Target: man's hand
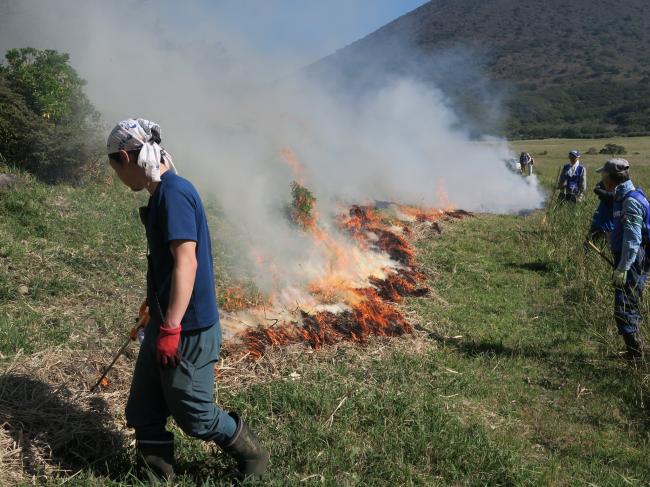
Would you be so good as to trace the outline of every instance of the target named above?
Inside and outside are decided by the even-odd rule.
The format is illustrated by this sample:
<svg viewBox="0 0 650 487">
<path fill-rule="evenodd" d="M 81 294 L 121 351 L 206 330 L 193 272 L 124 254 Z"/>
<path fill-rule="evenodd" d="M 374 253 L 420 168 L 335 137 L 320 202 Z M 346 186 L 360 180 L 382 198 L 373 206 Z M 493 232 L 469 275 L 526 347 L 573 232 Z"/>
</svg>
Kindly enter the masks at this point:
<svg viewBox="0 0 650 487">
<path fill-rule="evenodd" d="M 181 325 L 171 328 L 163 326 L 160 326 L 156 347 L 156 354 L 157 360 L 162 367 L 169 368 L 176 368 L 180 362 L 179 342 L 180 342 Z"/>
<path fill-rule="evenodd" d="M 613 272 L 612 277 L 612 281 L 613 285 L 617 288 L 622 288 L 625 286 L 627 274 L 627 271 L 623 270 L 615 269 Z"/>
</svg>

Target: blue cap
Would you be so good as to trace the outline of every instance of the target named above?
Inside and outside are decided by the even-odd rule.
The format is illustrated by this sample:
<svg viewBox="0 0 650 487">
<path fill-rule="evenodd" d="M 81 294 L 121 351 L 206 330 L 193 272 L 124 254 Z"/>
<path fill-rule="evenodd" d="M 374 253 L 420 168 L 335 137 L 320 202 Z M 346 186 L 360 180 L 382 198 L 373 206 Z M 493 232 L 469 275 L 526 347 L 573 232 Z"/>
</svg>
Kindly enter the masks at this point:
<svg viewBox="0 0 650 487">
<path fill-rule="evenodd" d="M 577 158 L 581 156 L 583 154 L 579 151 L 574 149 L 569 152 L 569 156 L 573 156 Z"/>
</svg>

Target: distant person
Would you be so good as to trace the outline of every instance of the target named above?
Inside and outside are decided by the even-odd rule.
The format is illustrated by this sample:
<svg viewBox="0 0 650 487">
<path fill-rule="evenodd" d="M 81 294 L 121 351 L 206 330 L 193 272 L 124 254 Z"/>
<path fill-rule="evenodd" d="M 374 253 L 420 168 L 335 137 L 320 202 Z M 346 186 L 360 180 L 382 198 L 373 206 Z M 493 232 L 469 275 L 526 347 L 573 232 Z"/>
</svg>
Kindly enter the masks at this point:
<svg viewBox="0 0 650 487">
<path fill-rule="evenodd" d="M 614 192 L 613 213 L 614 225 L 610 238 L 611 249 L 615 267 L 612 276 L 612 281 L 615 288 L 615 303 L 614 316 L 617 326 L 626 346 L 626 356 L 630 359 L 643 358 L 643 348 L 639 333 L 642 318 L 641 313 L 641 304 L 642 294 L 647 282 L 648 262 L 646 251 L 650 242 L 650 227 L 649 223 L 650 205 L 643 192 L 635 187 L 629 176 L 629 162 L 624 159 L 612 159 L 596 172 L 601 173 L 605 190 Z"/>
<path fill-rule="evenodd" d="M 147 300 L 151 315 L 137 359 L 126 409 L 127 426 L 135 429 L 138 469 L 153 472 L 157 477 L 168 478 L 173 476 L 174 454 L 174 435 L 165 428 L 169 415 L 187 435 L 215 443 L 236 460 L 241 478 L 263 474 L 269 460 L 269 454 L 260 444 L 245 422 L 237 414 L 223 411 L 214 402 L 214 366 L 219 358 L 222 336 L 216 300 L 210 235 L 203 205 L 195 187 L 187 180 L 178 176 L 170 156 L 161 146 L 160 126 L 145 119 L 128 119 L 115 126 L 108 137 L 107 150 L 110 165 L 124 184 L 136 192 L 146 188 L 150 195 L 148 205 L 140 209 L 148 244 Z"/>
<path fill-rule="evenodd" d="M 594 242 L 602 240 L 608 240 L 610 235 L 614 228 L 614 217 L 613 213 L 614 197 L 614 191 L 608 191 L 605 187 L 603 182 L 600 180 L 594 189 L 594 193 L 598 196 L 600 202 L 593 215 L 591 225 L 588 236 L 588 239 Z"/>
<path fill-rule="evenodd" d="M 534 159 L 530 154 L 526 152 L 522 152 L 519 159 L 520 165 L 521 174 L 529 176 L 533 174 Z"/>
<path fill-rule="evenodd" d="M 587 183 L 586 168 L 580 164 L 579 159 L 581 155 L 580 151 L 576 150 L 569 151 L 569 158 L 570 162 L 563 167 L 558 185 L 558 189 L 562 190 L 559 196 L 560 201 L 575 203 L 582 201 L 586 192 Z"/>
</svg>

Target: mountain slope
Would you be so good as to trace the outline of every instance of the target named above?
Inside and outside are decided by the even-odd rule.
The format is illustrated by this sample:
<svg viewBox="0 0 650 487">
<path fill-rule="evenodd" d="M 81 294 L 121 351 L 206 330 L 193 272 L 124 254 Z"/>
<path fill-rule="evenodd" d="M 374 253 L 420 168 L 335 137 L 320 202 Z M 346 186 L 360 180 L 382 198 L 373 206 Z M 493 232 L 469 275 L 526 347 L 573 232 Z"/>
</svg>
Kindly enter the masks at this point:
<svg viewBox="0 0 650 487">
<path fill-rule="evenodd" d="M 596 136 L 650 132 L 650 2 L 643 0 L 433 0 L 311 66 L 310 70 L 321 75 L 335 72 L 340 83 L 357 84 L 371 80 L 377 84 L 378 73 L 400 74 L 405 73 L 438 85 L 457 102 L 460 110 L 469 119 L 490 130 L 502 131 L 513 137 L 536 136 Z M 485 105 L 496 99 L 502 100 L 506 108 L 505 120 L 498 119 L 493 108 Z"/>
</svg>

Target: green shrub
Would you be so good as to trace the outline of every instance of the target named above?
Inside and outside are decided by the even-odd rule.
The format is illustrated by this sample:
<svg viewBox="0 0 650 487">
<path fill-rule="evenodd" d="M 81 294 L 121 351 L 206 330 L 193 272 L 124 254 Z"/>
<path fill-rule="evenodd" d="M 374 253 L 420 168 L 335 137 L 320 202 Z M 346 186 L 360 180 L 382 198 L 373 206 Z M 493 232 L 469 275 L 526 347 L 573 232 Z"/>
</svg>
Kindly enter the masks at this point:
<svg viewBox="0 0 650 487">
<path fill-rule="evenodd" d="M 600 154 L 617 155 L 623 155 L 627 153 L 627 152 L 624 146 L 616 144 L 611 143 L 607 143 L 599 152 Z"/>
<path fill-rule="evenodd" d="M 60 181 L 79 182 L 89 166 L 97 166 L 101 147 L 99 124 L 99 115 L 82 90 L 85 83 L 68 63 L 68 55 L 51 50 L 41 51 L 31 48 L 9 50 L 6 55 L 6 63 L 0 67 L 0 153 L 7 162 L 30 172 L 45 181 L 52 182 Z"/>
<path fill-rule="evenodd" d="M 287 207 L 289 218 L 293 223 L 306 230 L 312 228 L 316 222 L 316 217 L 313 212 L 316 201 L 316 199 L 308 188 L 295 181 L 294 180 L 291 184 L 292 201 L 288 208 Z"/>
</svg>

